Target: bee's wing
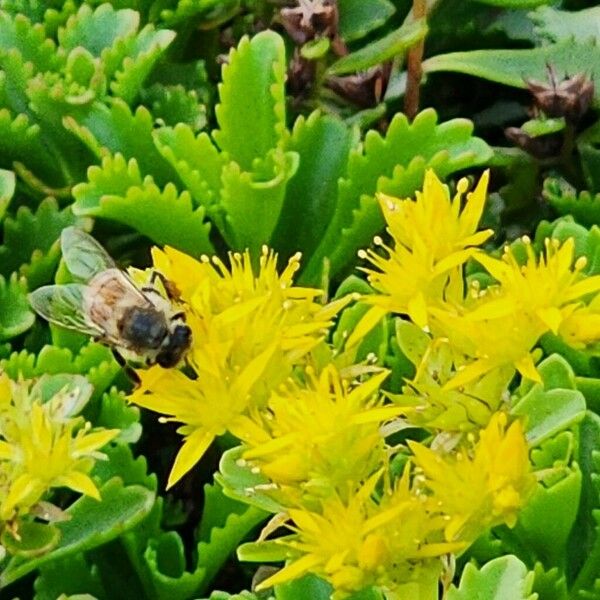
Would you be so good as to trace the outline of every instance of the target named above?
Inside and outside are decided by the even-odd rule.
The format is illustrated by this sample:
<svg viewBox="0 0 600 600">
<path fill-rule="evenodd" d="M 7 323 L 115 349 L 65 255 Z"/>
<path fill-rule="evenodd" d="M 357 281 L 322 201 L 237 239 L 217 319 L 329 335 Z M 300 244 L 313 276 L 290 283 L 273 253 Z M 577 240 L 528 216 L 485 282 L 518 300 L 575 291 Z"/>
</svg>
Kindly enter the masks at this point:
<svg viewBox="0 0 600 600">
<path fill-rule="evenodd" d="M 61 236 L 61 245 L 63 257 L 67 267 L 71 274 L 84 281 L 89 281 L 94 275 L 111 268 L 115 268 L 116 266 L 113 260 L 100 244 L 91 236 L 79 229 L 71 226 L 63 230 Z"/>
<path fill-rule="evenodd" d="M 60 326 L 96 337 L 104 337 L 105 332 L 87 318 L 84 309 L 84 293 L 87 286 L 80 284 L 67 284 L 65 285 L 50 285 L 41 287 L 29 294 L 29 300 L 32 307 L 36 312 L 50 322 Z"/>
</svg>

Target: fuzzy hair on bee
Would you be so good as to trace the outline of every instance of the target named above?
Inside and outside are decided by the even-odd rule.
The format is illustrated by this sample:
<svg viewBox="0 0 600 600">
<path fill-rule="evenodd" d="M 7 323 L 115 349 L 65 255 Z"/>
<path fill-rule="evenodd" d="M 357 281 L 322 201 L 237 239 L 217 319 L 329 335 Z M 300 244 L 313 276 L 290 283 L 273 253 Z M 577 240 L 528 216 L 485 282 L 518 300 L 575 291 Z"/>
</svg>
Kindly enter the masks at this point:
<svg viewBox="0 0 600 600">
<path fill-rule="evenodd" d="M 75 226 L 64 229 L 61 236 L 61 247 L 65 264 L 77 282 L 68 284 L 43 286 L 29 294 L 29 300 L 32 307 L 38 314 L 53 324 L 88 335 L 112 348 L 126 360 L 147 365 L 157 364 L 166 368 L 176 367 L 183 359 L 191 344 L 192 334 L 181 309 L 176 286 L 157 271 L 152 271 L 147 283 L 140 286 L 124 271 L 118 268 L 112 258 L 94 238 Z"/>
</svg>

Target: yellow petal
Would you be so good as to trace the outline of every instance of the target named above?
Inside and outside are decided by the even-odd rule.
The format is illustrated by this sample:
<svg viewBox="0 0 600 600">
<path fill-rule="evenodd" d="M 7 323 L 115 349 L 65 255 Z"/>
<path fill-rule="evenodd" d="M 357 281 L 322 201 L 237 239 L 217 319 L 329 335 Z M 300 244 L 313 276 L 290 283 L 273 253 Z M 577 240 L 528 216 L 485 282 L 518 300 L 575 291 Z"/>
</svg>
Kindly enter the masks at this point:
<svg viewBox="0 0 600 600">
<path fill-rule="evenodd" d="M 374 306 L 367 311 L 360 320 L 346 341 L 346 348 L 349 349 L 360 343 L 364 338 L 379 322 L 388 312 L 380 307 Z"/>
<path fill-rule="evenodd" d="M 407 313 L 413 322 L 420 327 L 425 328 L 428 323 L 428 314 L 427 305 L 423 293 L 418 293 L 417 295 L 412 297 L 408 303 L 407 309 Z"/>
<path fill-rule="evenodd" d="M 494 366 L 491 362 L 485 359 L 479 359 L 457 372 L 458 373 L 443 386 L 443 390 L 449 390 L 456 389 L 470 382 L 491 370 Z"/>
<path fill-rule="evenodd" d="M 462 232 L 475 232 L 479 224 L 486 200 L 487 190 L 490 172 L 488 168 L 482 175 L 474 190 L 467 195 L 467 201 L 460 218 Z"/>
<path fill-rule="evenodd" d="M 257 591 L 261 591 L 282 583 L 295 579 L 312 570 L 320 564 L 321 560 L 320 558 L 309 554 L 297 560 L 286 566 L 270 577 L 262 581 L 255 589 Z"/>
<path fill-rule="evenodd" d="M 91 433 L 76 439 L 75 444 L 75 450 L 78 455 L 85 455 L 101 448 L 114 438 L 120 433 L 120 429 L 114 429 L 110 430 L 103 430 Z"/>
<path fill-rule="evenodd" d="M 541 382 L 542 380 L 540 375 L 536 368 L 532 358 L 530 354 L 528 354 L 515 363 L 515 366 L 519 372 L 524 377 L 536 382 Z"/>
<path fill-rule="evenodd" d="M 4 441 L 0 440 L 0 460 L 9 460 L 13 458 L 14 454 L 13 449 L 11 445 Z"/>
<path fill-rule="evenodd" d="M 44 491 L 44 487 L 39 480 L 33 478 L 27 474 L 23 474 L 16 479 L 12 484 L 9 492 L 2 505 L 2 511 L 15 507 L 21 503 L 33 504 L 39 499 Z"/>
<path fill-rule="evenodd" d="M 52 483 L 52 487 L 67 487 L 75 491 L 91 497 L 96 500 L 100 500 L 100 495 L 97 487 L 89 476 L 79 471 L 73 471 L 55 479 Z"/>
<path fill-rule="evenodd" d="M 563 315 L 560 309 L 556 307 L 549 307 L 547 308 L 538 310 L 536 314 L 549 329 L 555 334 L 557 334 L 561 324 L 563 320 Z"/>
<path fill-rule="evenodd" d="M 216 436 L 211 432 L 198 429 L 189 435 L 185 440 L 176 457 L 168 480 L 166 489 L 170 489 L 174 485 L 200 460 Z"/>
</svg>

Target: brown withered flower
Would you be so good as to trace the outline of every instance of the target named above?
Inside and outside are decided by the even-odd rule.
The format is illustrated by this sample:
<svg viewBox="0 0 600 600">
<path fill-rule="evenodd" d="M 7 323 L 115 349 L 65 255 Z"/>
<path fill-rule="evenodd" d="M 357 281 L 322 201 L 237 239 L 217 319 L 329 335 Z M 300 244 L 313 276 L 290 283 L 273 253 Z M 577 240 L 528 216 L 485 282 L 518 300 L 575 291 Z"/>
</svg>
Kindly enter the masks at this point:
<svg viewBox="0 0 600 600">
<path fill-rule="evenodd" d="M 338 28 L 339 24 L 339 15 L 337 0 L 296 0 L 296 6 L 283 8 L 279 12 L 279 20 L 296 45 L 302 45 L 314 39 L 326 37 L 332 40 L 332 49 L 340 56 L 347 52 L 345 45 L 339 36 Z"/>
<path fill-rule="evenodd" d="M 380 103 L 387 88 L 389 81 L 392 65 L 390 61 L 385 63 L 371 68 L 359 74 L 347 76 L 329 76 L 324 84 L 339 95 L 358 107 L 365 108 L 369 108 L 375 106 Z"/>
<path fill-rule="evenodd" d="M 541 159 L 556 158 L 560 153 L 563 145 L 564 139 L 562 132 L 553 133 L 535 137 L 528 134 L 520 128 L 514 127 L 510 127 L 505 130 L 505 136 L 517 146 L 535 158 Z"/>
<path fill-rule="evenodd" d="M 316 74 L 316 62 L 305 58 L 301 54 L 299 48 L 295 48 L 293 56 L 288 67 L 287 80 L 288 91 L 296 100 L 301 101 L 309 96 L 313 88 Z"/>
<path fill-rule="evenodd" d="M 572 124 L 578 122 L 587 111 L 594 97 L 594 83 L 581 73 L 558 82 L 556 71 L 552 65 L 547 65 L 549 83 L 544 83 L 533 80 L 526 80 L 528 88 L 533 96 L 536 107 L 549 117 L 563 117 Z"/>
</svg>

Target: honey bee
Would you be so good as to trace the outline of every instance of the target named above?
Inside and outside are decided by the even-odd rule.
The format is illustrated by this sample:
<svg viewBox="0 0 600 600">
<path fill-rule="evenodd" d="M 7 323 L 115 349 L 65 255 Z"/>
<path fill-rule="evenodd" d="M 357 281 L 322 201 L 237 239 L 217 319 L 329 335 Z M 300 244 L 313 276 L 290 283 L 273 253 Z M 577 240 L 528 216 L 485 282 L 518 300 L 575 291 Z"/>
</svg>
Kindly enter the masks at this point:
<svg viewBox="0 0 600 600">
<path fill-rule="evenodd" d="M 157 364 L 166 368 L 173 367 L 180 363 L 191 344 L 191 328 L 185 323 L 185 314 L 173 306 L 177 296 L 176 287 L 155 270 L 146 285 L 138 286 L 128 274 L 117 267 L 114 261 L 96 240 L 76 227 L 69 227 L 62 231 L 61 244 L 64 261 L 69 271 L 80 283 L 44 286 L 29 294 L 30 304 L 35 311 L 50 322 L 65 328 L 93 336 L 95 340 L 110 346 L 122 359 L 122 364 L 127 358 L 146 365 Z"/>
</svg>

